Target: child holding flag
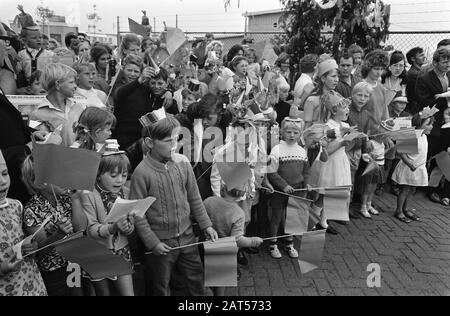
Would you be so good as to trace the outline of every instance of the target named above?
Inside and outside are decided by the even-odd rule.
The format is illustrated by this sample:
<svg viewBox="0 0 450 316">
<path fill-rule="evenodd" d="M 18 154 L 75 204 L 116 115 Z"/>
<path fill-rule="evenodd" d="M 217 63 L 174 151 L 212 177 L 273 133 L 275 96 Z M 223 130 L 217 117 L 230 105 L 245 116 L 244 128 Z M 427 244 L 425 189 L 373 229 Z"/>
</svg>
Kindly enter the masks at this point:
<svg viewBox="0 0 450 316">
<path fill-rule="evenodd" d="M 45 296 L 47 293 L 44 284 L 37 266 L 33 259 L 29 257 L 21 261 L 17 259 L 12 248 L 17 242 L 26 238 L 23 228 L 23 206 L 19 201 L 8 199 L 7 196 L 10 184 L 10 179 L 5 160 L 0 150 L 0 242 L 2 245 L 0 252 L 0 296 Z M 25 255 L 36 250 L 36 244 L 28 244 L 22 246 L 22 254 Z"/>
<path fill-rule="evenodd" d="M 35 176 L 33 159 L 30 155 L 24 162 L 22 169 L 22 178 L 30 193 L 34 195 L 26 205 L 24 211 L 24 226 L 29 236 L 36 232 L 45 220 L 50 218 L 50 222 L 45 226 L 44 230 L 39 232 L 36 236 L 36 241 L 41 243 L 49 240 L 55 237 L 54 241 L 61 239 L 66 235 L 73 232 L 72 220 L 80 218 L 73 214 L 72 205 L 76 196 L 69 195 L 68 191 L 50 184 L 40 185 L 35 184 Z M 46 287 L 49 296 L 70 296 L 82 294 L 74 289 L 67 288 L 67 279 L 69 275 L 67 271 L 68 261 L 56 252 L 54 247 L 37 255 L 37 263 Z M 84 214 L 81 214 L 82 217 L 80 222 L 84 222 Z"/>
<path fill-rule="evenodd" d="M 105 221 L 115 202 L 119 197 L 124 199 L 124 186 L 127 180 L 130 164 L 128 159 L 124 152 L 119 151 L 119 145 L 111 143 L 107 144 L 106 149 L 101 159 L 94 192 L 83 192 L 81 195 L 81 205 L 88 219 L 88 227 L 87 231 L 89 236 L 105 244 L 113 253 L 122 257 L 132 265 L 131 254 L 127 237 L 133 233 L 134 229 L 134 216 L 124 216 L 115 222 L 111 223 Z M 120 296 L 134 296 L 133 282 L 131 275 L 123 275 L 111 279 Z M 92 280 L 97 296 L 109 296 L 109 282 L 107 278 L 102 280 Z"/>
<path fill-rule="evenodd" d="M 147 255 L 145 267 L 151 279 L 153 295 L 160 296 L 169 296 L 171 292 L 169 286 L 175 266 L 188 282 L 186 289 L 189 294 L 199 296 L 205 295 L 203 276 L 203 271 L 197 247 L 188 247 L 181 249 L 171 249 L 196 243 L 196 238 L 193 231 L 192 223 L 193 217 L 198 222 L 200 229 L 204 230 L 206 236 L 214 241 L 217 239 L 217 235 L 203 205 L 192 168 L 188 160 L 183 156 L 175 153 L 180 126 L 177 120 L 172 117 L 167 117 L 163 110 L 151 112 L 152 122 L 144 128 L 144 143 L 149 148 L 150 152 L 136 169 L 131 180 L 131 191 L 130 198 L 135 199 L 141 199 L 151 196 L 155 197 L 156 201 L 148 210 L 144 219 L 136 218 L 136 226 L 138 234 L 148 251 L 153 252 Z"/>
<path fill-rule="evenodd" d="M 428 187 L 428 176 L 426 166 L 427 162 L 428 146 L 427 136 L 431 133 L 435 120 L 434 115 L 439 111 L 435 108 L 431 109 L 428 107 L 421 112 L 415 115 L 412 120 L 412 125 L 418 130 L 423 131 L 418 139 L 418 154 L 412 155 L 404 154 L 400 154 L 401 161 L 397 165 L 391 179 L 401 186 L 401 191 L 397 200 L 397 208 L 394 216 L 400 221 L 407 224 L 411 223 L 411 221 L 418 221 L 421 219 L 408 208 L 408 202 L 414 194 L 417 187 Z"/>
<path fill-rule="evenodd" d="M 306 151 L 298 144 L 302 135 L 303 123 L 302 119 L 295 119 L 285 118 L 281 126 L 281 131 L 283 139 L 280 143 L 272 149 L 270 156 L 271 160 L 276 166 L 273 173 L 268 173 L 268 178 L 274 189 L 285 193 L 286 195 L 275 193 L 269 197 L 269 201 L 272 212 L 272 217 L 270 221 L 270 237 L 275 237 L 279 233 L 284 234 L 287 206 L 289 197 L 287 195 L 295 195 L 296 190 L 304 188 L 308 177 L 310 168 Z M 286 242 L 285 249 L 291 259 L 298 258 L 298 252 L 294 249 L 293 237 L 287 237 Z M 272 258 L 279 259 L 282 257 L 277 245 L 277 239 L 273 239 L 269 248 Z"/>
</svg>

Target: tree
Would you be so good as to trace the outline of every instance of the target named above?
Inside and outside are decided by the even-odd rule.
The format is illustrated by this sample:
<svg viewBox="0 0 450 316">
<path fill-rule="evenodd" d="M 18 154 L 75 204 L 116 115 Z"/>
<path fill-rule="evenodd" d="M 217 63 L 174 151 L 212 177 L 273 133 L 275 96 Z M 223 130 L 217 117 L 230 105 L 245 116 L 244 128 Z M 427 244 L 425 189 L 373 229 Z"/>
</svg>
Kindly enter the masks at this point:
<svg viewBox="0 0 450 316">
<path fill-rule="evenodd" d="M 42 24 L 45 24 L 46 21 L 47 23 L 49 19 L 54 16 L 54 11 L 51 10 L 47 7 L 42 6 L 44 5 L 39 5 L 36 9 L 36 14 L 41 20 Z"/>
<path fill-rule="evenodd" d="M 388 35 L 390 6 L 385 4 L 380 0 L 280 0 L 285 9 L 282 19 L 282 25 L 286 32 L 289 39 L 288 51 L 292 54 L 295 62 L 308 53 L 320 53 L 329 52 L 336 56 L 343 48 L 355 43 L 366 49 L 370 50 L 381 47 L 384 43 Z"/>
</svg>

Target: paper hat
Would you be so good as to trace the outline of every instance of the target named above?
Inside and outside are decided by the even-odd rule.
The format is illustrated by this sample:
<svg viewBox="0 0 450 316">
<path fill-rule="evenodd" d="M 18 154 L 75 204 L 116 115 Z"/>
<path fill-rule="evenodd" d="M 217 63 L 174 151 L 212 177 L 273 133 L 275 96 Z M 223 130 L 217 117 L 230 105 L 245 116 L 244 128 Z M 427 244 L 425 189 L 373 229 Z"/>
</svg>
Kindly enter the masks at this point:
<svg viewBox="0 0 450 316">
<path fill-rule="evenodd" d="M 1 150 L 0 151 L 0 164 L 6 164 L 6 162 Z"/>
<path fill-rule="evenodd" d="M 395 125 L 394 121 L 390 119 L 391 120 L 382 121 L 381 123 L 381 127 L 388 131 L 394 131 Z"/>
<path fill-rule="evenodd" d="M 193 92 L 198 92 L 200 89 L 200 81 L 199 81 L 195 79 L 191 79 L 188 85 L 188 89 Z"/>
<path fill-rule="evenodd" d="M 432 107 L 434 108 L 427 107 L 422 110 L 419 114 L 421 119 L 427 119 L 433 116 L 440 111 L 436 107 L 436 105 Z"/>
<path fill-rule="evenodd" d="M 337 70 L 338 69 L 338 65 L 336 61 L 333 59 L 329 59 L 322 61 L 318 66 L 318 76 L 321 77 L 327 73 L 328 72 L 335 69 Z"/>
<path fill-rule="evenodd" d="M 408 103 L 408 99 L 407 99 L 406 95 L 403 94 L 402 91 L 398 91 L 392 102 L 399 102 Z"/>
<path fill-rule="evenodd" d="M 165 108 L 161 108 L 157 110 L 156 110 L 141 117 L 139 120 L 143 127 L 148 127 L 167 117 L 166 113 L 164 109 Z"/>
<path fill-rule="evenodd" d="M 332 92 L 328 93 L 324 96 L 324 103 L 327 109 L 327 110 L 331 111 L 334 106 L 348 106 L 353 102 L 349 99 L 347 99 L 342 96 L 338 93 Z"/>
<path fill-rule="evenodd" d="M 102 155 L 103 157 L 115 155 L 124 154 L 125 152 L 119 150 L 120 146 L 117 141 L 116 139 L 110 139 L 105 141 L 105 145 L 102 148 Z"/>
</svg>

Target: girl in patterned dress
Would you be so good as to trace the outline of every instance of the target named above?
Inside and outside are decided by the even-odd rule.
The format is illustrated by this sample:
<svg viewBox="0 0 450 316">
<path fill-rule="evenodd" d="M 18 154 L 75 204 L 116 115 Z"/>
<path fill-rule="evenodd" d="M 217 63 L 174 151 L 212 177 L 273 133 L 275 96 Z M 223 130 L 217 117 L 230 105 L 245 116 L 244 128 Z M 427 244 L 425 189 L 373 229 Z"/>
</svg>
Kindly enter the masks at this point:
<svg viewBox="0 0 450 316">
<path fill-rule="evenodd" d="M 83 192 L 81 195 L 81 205 L 88 218 L 88 228 L 87 232 L 90 237 L 103 243 L 115 254 L 121 256 L 132 265 L 131 255 L 127 237 L 133 233 L 134 229 L 134 217 L 130 216 L 125 216 L 113 223 L 107 223 L 105 220 L 117 198 L 124 198 L 124 188 L 130 167 L 129 161 L 124 152 L 111 152 L 111 148 L 108 147 L 101 160 L 97 176 L 97 180 L 94 192 Z M 112 281 L 119 295 L 124 296 L 134 296 L 132 274 L 115 277 Z M 94 286 L 97 296 L 110 296 L 108 279 L 93 281 Z"/>
<path fill-rule="evenodd" d="M 47 295 L 44 283 L 42 279 L 37 266 L 33 258 L 28 257 L 21 261 L 17 259 L 12 249 L 14 245 L 21 241 L 26 237 L 22 228 L 23 222 L 23 207 L 19 201 L 8 199 L 7 196 L 10 184 L 10 179 L 5 161 L 0 150 L 0 296 L 43 296 Z M 36 244 L 22 245 L 22 254 L 25 255 L 37 249 Z"/>
<path fill-rule="evenodd" d="M 28 235 L 31 235 L 37 231 L 44 221 L 50 218 L 50 220 L 43 230 L 38 233 L 35 238 L 38 243 L 43 243 L 47 244 L 63 238 L 66 234 L 71 234 L 74 230 L 72 225 L 72 221 L 86 222 L 84 214 L 78 214 L 80 217 L 72 213 L 72 205 L 77 195 L 71 195 L 68 191 L 52 185 L 39 185 L 35 184 L 35 176 L 32 157 L 30 156 L 26 158 L 22 167 L 22 178 L 30 193 L 34 194 L 30 201 L 25 205 L 24 214 L 24 227 Z M 67 279 L 70 273 L 67 270 L 69 262 L 63 257 L 57 253 L 56 249 L 52 247 L 46 251 L 41 252 L 37 254 L 37 263 L 46 287 L 49 296 L 82 296 L 81 288 L 69 288 L 67 285 Z"/>
</svg>

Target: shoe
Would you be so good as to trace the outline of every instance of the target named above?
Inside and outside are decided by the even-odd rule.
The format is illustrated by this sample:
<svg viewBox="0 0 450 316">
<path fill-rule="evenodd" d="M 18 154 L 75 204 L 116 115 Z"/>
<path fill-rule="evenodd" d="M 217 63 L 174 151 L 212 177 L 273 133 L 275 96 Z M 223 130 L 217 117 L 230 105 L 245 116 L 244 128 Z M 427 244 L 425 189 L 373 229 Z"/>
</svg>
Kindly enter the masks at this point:
<svg viewBox="0 0 450 316">
<path fill-rule="evenodd" d="M 391 191 L 392 194 L 396 196 L 399 196 L 400 192 L 400 189 L 396 186 L 392 186 Z"/>
<path fill-rule="evenodd" d="M 326 228 L 326 233 L 333 235 L 338 235 L 338 233 L 335 229 L 330 226 L 328 226 L 327 230 Z M 318 224 L 317 224 L 313 230 L 317 231 L 320 230 L 325 230 L 325 229 L 320 223 Z"/>
<path fill-rule="evenodd" d="M 400 221 L 404 223 L 409 224 L 412 222 L 410 219 L 405 216 L 395 215 L 394 217 Z"/>
<path fill-rule="evenodd" d="M 441 203 L 441 200 L 439 195 L 435 192 L 433 193 L 430 195 L 429 194 L 429 198 L 432 202 L 437 203 Z"/>
<path fill-rule="evenodd" d="M 237 260 L 238 264 L 242 265 L 243 266 L 248 266 L 248 260 L 243 252 L 243 251 L 239 250 L 237 256 Z"/>
<path fill-rule="evenodd" d="M 277 245 L 273 245 L 269 247 L 270 251 L 270 254 L 272 258 L 277 259 L 281 259 L 282 257 L 282 255 L 280 251 L 279 250 Z"/>
<path fill-rule="evenodd" d="M 384 192 L 383 187 L 378 187 L 375 192 L 375 193 L 377 196 L 381 196 Z"/>
<path fill-rule="evenodd" d="M 450 199 L 448 198 L 442 198 L 441 200 L 441 204 L 444 206 L 449 206 L 450 204 Z"/>
<path fill-rule="evenodd" d="M 289 245 L 285 247 L 285 251 L 287 252 L 289 257 L 292 259 L 298 259 L 299 255 L 297 251 L 294 247 L 293 245 Z"/>
<path fill-rule="evenodd" d="M 329 226 L 326 231 L 326 233 L 333 235 L 338 235 L 338 231 L 331 226 Z"/>
<path fill-rule="evenodd" d="M 258 254 L 259 252 L 259 248 L 244 248 L 243 250 L 249 254 Z"/>
<path fill-rule="evenodd" d="M 347 226 L 349 223 L 350 222 L 335 220 L 332 221 L 335 223 L 343 226 Z"/>
<path fill-rule="evenodd" d="M 420 217 L 418 216 L 414 213 L 417 210 L 414 209 L 410 210 L 404 211 L 404 215 L 408 218 L 414 221 L 420 221 Z"/>
<path fill-rule="evenodd" d="M 363 217 L 367 219 L 371 219 L 371 216 L 366 208 L 362 208 L 360 211 L 360 213 Z"/>
<path fill-rule="evenodd" d="M 378 215 L 380 214 L 379 211 L 378 211 L 373 207 L 372 206 L 368 208 L 368 212 L 372 215 Z"/>
</svg>

